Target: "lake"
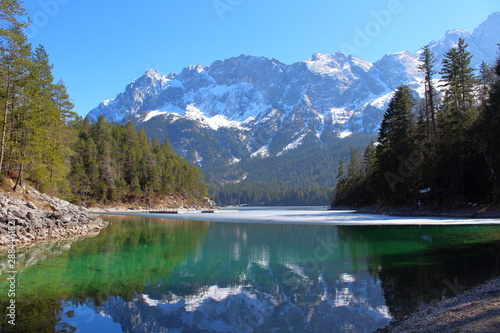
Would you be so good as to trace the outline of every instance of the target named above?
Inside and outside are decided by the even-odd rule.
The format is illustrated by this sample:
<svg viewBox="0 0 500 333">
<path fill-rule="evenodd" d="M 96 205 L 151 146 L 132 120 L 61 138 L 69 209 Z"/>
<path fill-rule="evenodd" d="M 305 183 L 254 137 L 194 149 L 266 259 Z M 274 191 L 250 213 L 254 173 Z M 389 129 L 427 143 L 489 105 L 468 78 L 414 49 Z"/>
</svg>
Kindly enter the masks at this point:
<svg viewBox="0 0 500 333">
<path fill-rule="evenodd" d="M 500 274 L 500 225 L 439 225 L 448 219 L 414 219 L 382 218 L 397 225 L 340 225 L 318 218 L 326 213 L 318 209 L 275 209 L 247 209 L 239 213 L 185 215 L 167 219 L 150 214 L 102 216 L 112 224 L 97 236 L 72 243 L 60 242 L 20 252 L 18 256 L 17 279 L 17 328 L 24 332 L 355 332 L 371 332 L 389 323 L 391 318 L 407 315 L 423 304 L 429 304 L 445 296 L 449 297 Z M 338 220 L 353 222 L 377 221 L 381 217 L 338 212 Z M 0 296 L 3 319 L 6 313 L 8 285 L 4 282 Z M 2 280 L 6 281 L 5 254 L 2 258 Z M 3 320 L 3 330 L 15 331 Z M 422 225 L 424 220 L 438 225 Z"/>
</svg>

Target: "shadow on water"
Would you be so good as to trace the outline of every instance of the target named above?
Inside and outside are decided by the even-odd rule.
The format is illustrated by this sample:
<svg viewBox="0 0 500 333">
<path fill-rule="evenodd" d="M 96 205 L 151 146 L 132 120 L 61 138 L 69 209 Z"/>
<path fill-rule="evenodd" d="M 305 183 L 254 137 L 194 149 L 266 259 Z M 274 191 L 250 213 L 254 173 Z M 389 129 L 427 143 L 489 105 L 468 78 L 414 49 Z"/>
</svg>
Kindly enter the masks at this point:
<svg viewBox="0 0 500 333">
<path fill-rule="evenodd" d="M 192 332 L 264 332 L 287 331 L 316 332 L 368 332 L 384 326 L 394 317 L 406 315 L 422 304 L 450 296 L 500 273 L 500 227 L 432 226 L 349 226 L 219 223 L 128 217 L 106 216 L 113 224 L 98 236 L 73 244 L 70 249 L 55 254 L 19 270 L 19 325 L 26 331 L 49 332 L 57 331 L 128 332 L 160 332 L 168 330 Z M 6 293 L 2 291 L 2 315 L 5 315 Z"/>
<path fill-rule="evenodd" d="M 358 248 L 364 244 L 369 248 L 364 251 L 372 254 L 371 266 L 370 270 L 373 276 L 380 279 L 387 305 L 393 317 L 402 317 L 417 310 L 422 304 L 430 304 L 445 297 L 452 297 L 489 279 L 500 275 L 500 228 L 493 226 L 400 226 L 396 227 L 376 226 L 358 228 L 354 227 L 339 227 L 339 233 Z"/>
</svg>

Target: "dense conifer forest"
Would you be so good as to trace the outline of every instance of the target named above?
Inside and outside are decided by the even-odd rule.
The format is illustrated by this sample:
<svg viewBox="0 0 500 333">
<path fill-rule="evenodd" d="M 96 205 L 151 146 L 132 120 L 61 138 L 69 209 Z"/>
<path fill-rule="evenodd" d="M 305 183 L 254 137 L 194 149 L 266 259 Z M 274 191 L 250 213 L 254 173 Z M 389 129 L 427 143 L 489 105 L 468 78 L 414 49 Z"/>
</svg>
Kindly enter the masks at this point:
<svg viewBox="0 0 500 333">
<path fill-rule="evenodd" d="M 361 152 L 352 150 L 349 162 L 340 161 L 338 166 L 337 183 L 332 206 L 401 205 L 417 205 L 458 207 L 468 205 L 497 203 L 500 189 L 500 99 L 500 58 L 493 69 L 484 63 L 477 71 L 471 67 L 471 55 L 464 40 L 460 39 L 456 47 L 450 49 L 446 54 L 439 73 L 435 71 L 436 65 L 433 55 L 426 46 L 423 50 L 420 69 L 425 76 L 425 99 L 416 99 L 407 86 L 399 86 L 384 115 L 376 142 L 372 142 Z M 439 82 L 433 77 L 437 74 L 441 75 Z"/>
<path fill-rule="evenodd" d="M 21 188 L 27 183 L 37 189 L 75 202 L 88 204 L 130 202 L 147 202 L 171 195 L 183 198 L 203 199 L 207 191 L 201 172 L 178 155 L 174 153 L 166 138 L 160 144 L 157 139 L 148 140 L 143 131 L 136 131 L 132 124 L 122 125 L 110 124 L 102 117 L 94 124 L 80 118 L 72 111 L 73 105 L 62 81 L 55 83 L 48 54 L 42 45 L 33 48 L 27 39 L 24 31 L 29 25 L 23 8 L 18 0 L 1 0 L 0 5 L 0 125 L 0 170 L 4 187 L 12 186 L 15 191 Z"/>
<path fill-rule="evenodd" d="M 215 201 L 221 204 L 232 205 L 246 204 L 251 205 L 317 205 L 324 206 L 330 203 L 332 196 L 332 188 L 335 184 L 335 172 L 338 160 L 349 155 L 350 147 L 354 147 L 359 150 L 363 149 L 370 140 L 376 137 L 372 134 L 354 133 L 345 139 L 336 137 L 325 141 L 322 148 L 313 148 L 305 146 L 280 156 L 266 158 L 267 163 L 261 163 L 255 158 L 245 160 L 233 165 L 231 171 L 238 175 L 242 181 L 231 183 L 222 183 L 210 186 L 211 195 Z M 212 170 L 207 170 L 207 174 L 215 175 Z"/>
<path fill-rule="evenodd" d="M 73 147 L 74 154 L 70 157 L 71 167 L 69 175 L 71 192 L 75 200 L 93 203 L 98 202 L 137 202 L 148 203 L 172 194 L 179 195 L 184 198 L 193 198 L 202 199 L 206 195 L 206 184 L 200 180 L 204 177 L 200 171 L 180 156 L 175 154 L 167 139 L 161 145 L 157 138 L 149 140 L 143 130 L 137 131 L 131 122 L 125 125 L 111 124 L 102 116 L 92 125 L 87 119 L 76 122 L 74 126 L 78 137 Z"/>
</svg>

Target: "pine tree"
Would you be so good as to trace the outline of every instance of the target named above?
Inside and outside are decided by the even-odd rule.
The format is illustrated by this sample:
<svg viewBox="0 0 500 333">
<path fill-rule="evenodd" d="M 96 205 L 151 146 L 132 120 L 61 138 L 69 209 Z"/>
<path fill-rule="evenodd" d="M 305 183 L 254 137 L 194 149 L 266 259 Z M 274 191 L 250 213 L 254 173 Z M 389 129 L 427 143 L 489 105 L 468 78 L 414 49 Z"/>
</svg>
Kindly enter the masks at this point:
<svg viewBox="0 0 500 333">
<path fill-rule="evenodd" d="M 426 123 L 427 135 L 429 139 L 435 135 L 437 126 L 436 119 L 436 90 L 433 83 L 433 75 L 436 73 L 434 69 L 435 58 L 428 45 L 423 47 L 422 53 L 420 59 L 421 63 L 418 69 L 424 73 L 424 90 L 425 98 L 424 111 L 425 119 Z"/>
<path fill-rule="evenodd" d="M 375 143 L 373 139 L 371 139 L 370 142 L 366 148 L 364 153 L 363 156 L 363 160 L 365 175 L 365 177 L 369 177 L 374 171 L 375 170 L 376 158 L 376 148 Z"/>
<path fill-rule="evenodd" d="M 154 189 L 159 181 L 159 175 L 158 170 L 155 166 L 157 162 L 152 152 L 152 141 L 149 141 L 145 132 L 143 129 L 138 131 L 138 147 L 140 147 L 140 151 L 141 155 L 139 160 L 140 180 L 141 187 L 144 191 L 146 193 L 150 194 L 154 193 Z"/>
<path fill-rule="evenodd" d="M 2 0 L 0 4 L 0 45 L 1 49 L 0 70 L 0 97 L 2 107 L 0 149 L 0 171 L 17 175 L 15 189 L 23 185 L 25 178 L 40 189 L 51 189 L 59 194 L 68 193 L 69 187 L 66 180 L 69 164 L 70 145 L 73 133 L 68 129 L 66 122 L 75 115 L 71 113 L 71 105 L 63 84 L 53 84 L 52 69 L 47 54 L 42 46 L 37 47 L 33 52 L 22 29 L 27 28 L 27 23 L 23 22 L 25 12 L 21 5 L 21 1 L 13 0 Z"/>
<path fill-rule="evenodd" d="M 445 55 L 441 72 L 444 90 L 444 98 L 438 121 L 440 132 L 438 155 L 440 156 L 440 160 L 436 167 L 436 175 L 447 188 L 447 192 L 451 195 L 463 196 L 465 189 L 466 159 L 471 143 L 469 130 L 478 114 L 475 108 L 474 92 L 476 88 L 476 80 L 471 63 L 472 56 L 467 50 L 467 44 L 460 38 L 456 48 L 451 48 Z"/>
<path fill-rule="evenodd" d="M 53 97 L 53 101 L 59 111 L 59 118 L 65 120 L 63 121 L 68 121 L 72 122 L 76 120 L 77 114 L 73 110 L 74 106 L 70 99 L 69 95 L 67 92 L 66 86 L 61 79 L 58 83 L 53 86 L 54 93 Z"/>
<path fill-rule="evenodd" d="M 30 157 L 27 172 L 33 183 L 41 190 L 50 190 L 61 195 L 68 195 L 69 187 L 66 176 L 69 171 L 69 161 L 68 157 L 71 153 L 71 146 L 74 135 L 68 126 L 68 122 L 73 120 L 76 115 L 71 110 L 72 106 L 64 86 L 61 82 L 57 84 L 53 84 L 52 66 L 49 62 L 49 58 L 43 46 L 38 46 L 33 55 L 27 89 L 29 101 L 27 110 L 30 115 L 30 121 L 25 122 L 28 141 L 26 142 L 28 154 Z"/>
<path fill-rule="evenodd" d="M 49 63 L 48 56 L 43 47 L 39 45 L 30 58 L 29 69 L 17 109 L 13 109 L 11 113 L 12 123 L 10 144 L 17 168 L 17 178 L 15 188 L 23 185 L 25 177 L 30 179 L 33 184 L 40 189 L 49 188 L 57 192 L 66 187 L 65 182 L 67 171 L 67 161 L 64 156 L 69 152 L 68 137 L 58 138 L 68 132 L 65 124 L 53 99 L 54 93 L 53 77 L 51 73 L 52 67 Z"/>
<path fill-rule="evenodd" d="M 31 48 L 27 41 L 23 29 L 28 25 L 20 20 L 25 16 L 25 11 L 18 0 L 6 0 L 0 2 L 0 97 L 2 108 L 2 127 L 0 141 L 0 172 L 4 170 L 4 160 L 7 149 L 7 145 L 6 141 L 12 128 L 12 121 L 9 122 L 10 112 L 19 105 L 19 97 L 22 93 L 23 87 L 28 70 Z"/>
<path fill-rule="evenodd" d="M 442 76 L 445 97 L 444 98 L 444 116 L 454 124 L 453 129 L 461 129 L 469 125 L 473 115 L 473 108 L 475 103 L 474 92 L 476 84 L 476 78 L 474 74 L 474 70 L 471 66 L 472 55 L 467 50 L 468 45 L 464 39 L 460 38 L 456 48 L 451 48 L 445 55 L 441 72 Z"/>
<path fill-rule="evenodd" d="M 402 201 L 406 200 L 408 195 L 412 170 L 405 165 L 408 161 L 414 145 L 413 138 L 413 112 L 414 104 L 410 89 L 406 85 L 399 86 L 389 104 L 382 121 L 378 137 L 378 145 L 376 149 L 376 170 L 374 174 L 374 183 L 378 185 L 378 189 L 383 198 L 390 200 Z"/>
<path fill-rule="evenodd" d="M 338 161 L 338 165 L 337 169 L 336 180 L 337 186 L 336 184 L 337 192 L 342 190 L 345 184 L 344 183 L 346 178 L 345 171 L 345 163 L 344 159 L 340 158 Z"/>
<path fill-rule="evenodd" d="M 360 174 L 360 165 L 358 159 L 358 155 L 355 149 L 351 148 L 350 156 L 350 160 L 348 165 L 347 168 L 347 176 L 349 180 L 349 181 L 354 182 L 359 178 Z"/>
<path fill-rule="evenodd" d="M 11 110 L 11 133 L 10 137 L 11 153 L 12 162 L 16 165 L 17 177 L 14 189 L 24 186 L 25 172 L 26 166 L 34 165 L 34 160 L 31 154 L 35 149 L 34 147 L 42 140 L 39 132 L 41 128 L 42 114 L 44 108 L 48 106 L 45 91 L 41 91 L 41 87 L 45 86 L 46 82 L 39 82 L 38 79 L 43 79 L 39 70 L 41 66 L 36 60 L 36 54 L 32 53 L 27 64 L 27 74 L 23 83 L 21 85 L 22 93 L 18 94 L 18 99 L 17 107 Z"/>
<path fill-rule="evenodd" d="M 489 66 L 483 61 L 480 66 L 479 71 L 480 71 L 479 80 L 480 85 L 479 90 L 479 98 L 482 111 L 487 107 L 487 102 L 489 97 L 490 91 L 495 81 L 495 73 L 493 68 Z"/>
</svg>

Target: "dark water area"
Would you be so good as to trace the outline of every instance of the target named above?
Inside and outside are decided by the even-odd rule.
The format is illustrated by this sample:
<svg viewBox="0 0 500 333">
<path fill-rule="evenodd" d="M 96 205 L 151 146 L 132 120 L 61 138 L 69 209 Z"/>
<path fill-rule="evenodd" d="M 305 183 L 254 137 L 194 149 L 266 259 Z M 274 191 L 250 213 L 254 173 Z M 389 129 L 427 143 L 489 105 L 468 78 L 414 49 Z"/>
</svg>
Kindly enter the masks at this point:
<svg viewBox="0 0 500 333">
<path fill-rule="evenodd" d="M 420 305 L 431 303 L 445 296 L 450 297 L 500 274 L 500 226 L 345 226 L 301 224 L 266 224 L 196 221 L 124 216 L 105 216 L 112 224 L 95 237 L 82 240 L 60 248 L 51 248 L 43 257 L 20 252 L 18 256 L 16 298 L 16 326 L 8 324 L 8 269 L 2 265 L 0 298 L 3 331 L 22 332 L 371 332 L 389 323 L 392 318 L 404 316 L 416 310 Z M 2 254 L 1 263 L 7 262 L 7 254 Z"/>
</svg>

